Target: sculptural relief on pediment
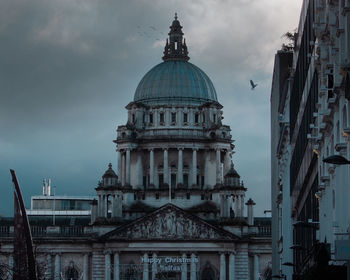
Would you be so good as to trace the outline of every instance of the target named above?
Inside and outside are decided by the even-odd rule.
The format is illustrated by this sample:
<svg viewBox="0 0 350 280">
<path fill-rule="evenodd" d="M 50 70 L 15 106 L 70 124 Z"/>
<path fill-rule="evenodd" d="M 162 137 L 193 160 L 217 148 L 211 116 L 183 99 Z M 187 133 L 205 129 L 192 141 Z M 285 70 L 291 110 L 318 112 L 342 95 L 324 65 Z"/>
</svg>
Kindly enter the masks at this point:
<svg viewBox="0 0 350 280">
<path fill-rule="evenodd" d="M 169 207 L 158 212 L 145 217 L 133 222 L 132 223 L 114 231 L 108 234 L 108 238 L 118 238 L 134 240 L 137 239 L 167 239 L 190 240 L 196 240 L 200 239 L 202 240 L 235 239 L 235 236 L 225 231 L 219 229 L 205 222 L 198 218 L 190 217 L 183 212 L 171 207 Z"/>
</svg>

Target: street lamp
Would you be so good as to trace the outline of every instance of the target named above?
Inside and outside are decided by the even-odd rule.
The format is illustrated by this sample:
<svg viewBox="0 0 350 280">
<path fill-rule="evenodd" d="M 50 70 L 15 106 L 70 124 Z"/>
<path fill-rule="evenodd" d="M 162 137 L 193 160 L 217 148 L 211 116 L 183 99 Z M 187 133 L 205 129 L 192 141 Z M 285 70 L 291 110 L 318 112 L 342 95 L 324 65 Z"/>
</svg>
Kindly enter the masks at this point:
<svg viewBox="0 0 350 280">
<path fill-rule="evenodd" d="M 282 279 L 286 280 L 286 275 L 282 274 L 283 275 L 273 275 L 270 277 L 278 279 Z"/>
<path fill-rule="evenodd" d="M 323 158 L 323 162 L 333 164 L 341 165 L 345 165 L 350 164 L 350 161 L 348 160 L 344 157 L 340 155 L 333 155 L 328 157 L 324 159 Z"/>
</svg>

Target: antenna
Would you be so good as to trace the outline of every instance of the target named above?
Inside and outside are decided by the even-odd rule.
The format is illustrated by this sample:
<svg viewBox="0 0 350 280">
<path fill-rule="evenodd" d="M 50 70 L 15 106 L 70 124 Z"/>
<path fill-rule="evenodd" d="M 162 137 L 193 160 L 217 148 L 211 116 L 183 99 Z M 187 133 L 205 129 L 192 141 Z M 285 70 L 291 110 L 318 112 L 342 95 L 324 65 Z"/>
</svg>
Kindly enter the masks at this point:
<svg viewBox="0 0 350 280">
<path fill-rule="evenodd" d="M 43 193 L 42 193 L 45 197 L 46 193 L 46 179 L 43 179 Z"/>
<path fill-rule="evenodd" d="M 51 179 L 48 179 L 47 191 L 47 195 L 50 196 L 51 196 Z"/>
</svg>

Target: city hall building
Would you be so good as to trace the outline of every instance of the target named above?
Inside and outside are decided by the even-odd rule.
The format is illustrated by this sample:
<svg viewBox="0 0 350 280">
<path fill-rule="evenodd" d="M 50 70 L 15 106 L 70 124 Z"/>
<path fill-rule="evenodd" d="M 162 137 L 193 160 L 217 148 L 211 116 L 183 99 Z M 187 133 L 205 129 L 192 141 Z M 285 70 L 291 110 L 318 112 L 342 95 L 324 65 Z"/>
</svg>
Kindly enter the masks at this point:
<svg viewBox="0 0 350 280">
<path fill-rule="evenodd" d="M 133 100 L 126 107 L 128 116 L 126 124 L 118 126 L 116 139 L 117 167 L 114 171 L 111 163 L 96 187 L 96 199 L 91 198 L 91 211 L 87 214 L 86 209 L 78 209 L 72 198 L 63 205 L 71 205 L 72 214 L 55 215 L 54 223 L 50 213 L 63 211 L 58 201 L 52 209 L 52 196 L 46 191 L 35 199 L 36 209 L 31 209 L 30 219 L 39 271 L 47 279 L 135 279 L 152 280 L 156 279 L 191 280 L 248 280 L 269 279 L 271 256 L 270 218 L 255 218 L 253 214 L 254 201 L 245 197 L 246 189 L 231 160 L 234 148 L 230 126 L 222 124 L 223 106 L 219 103 L 215 89 L 210 79 L 200 68 L 190 63 L 186 44 L 180 23 L 175 15 L 164 50 L 163 62 L 152 68 L 142 79 L 138 85 Z M 12 278 L 11 269 L 16 267 L 16 258 L 13 253 L 13 219 L 1 218 L 0 223 L 0 260 L 2 277 Z M 81 205 L 85 205 L 86 199 L 81 198 Z"/>
</svg>

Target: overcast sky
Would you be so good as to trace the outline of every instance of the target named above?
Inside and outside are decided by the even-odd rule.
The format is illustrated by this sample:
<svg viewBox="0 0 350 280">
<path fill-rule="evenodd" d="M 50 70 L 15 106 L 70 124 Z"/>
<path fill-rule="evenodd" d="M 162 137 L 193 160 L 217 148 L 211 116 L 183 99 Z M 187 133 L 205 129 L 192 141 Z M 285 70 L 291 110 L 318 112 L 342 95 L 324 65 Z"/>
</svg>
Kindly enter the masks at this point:
<svg viewBox="0 0 350 280">
<path fill-rule="evenodd" d="M 172 0 L 168 1 L 160 0 L 49 0 L 1 0 L 0 5 L 0 215 L 10 216 L 13 212 L 13 189 L 9 169 L 15 169 L 25 198 L 26 206 L 30 208 L 30 196 L 42 194 L 42 178 L 51 178 L 57 195 L 95 195 L 94 188 L 111 161 L 116 167 L 116 151 L 112 140 L 116 138 L 116 126 L 126 124 L 126 106 L 132 99 L 138 83 L 146 72 L 161 61 L 165 40 L 176 11 L 184 31 L 191 62 L 204 70 L 214 83 L 219 101 L 224 107 L 224 124 L 230 125 L 236 146 L 233 158 L 236 168 L 248 189 L 247 195 L 257 202 L 256 213 L 263 217 L 263 211 L 270 208 L 270 93 L 274 55 L 283 42 L 281 35 L 297 28 L 302 1 L 278 0 Z M 254 91 L 250 90 L 249 79 L 259 84 Z"/>
</svg>

